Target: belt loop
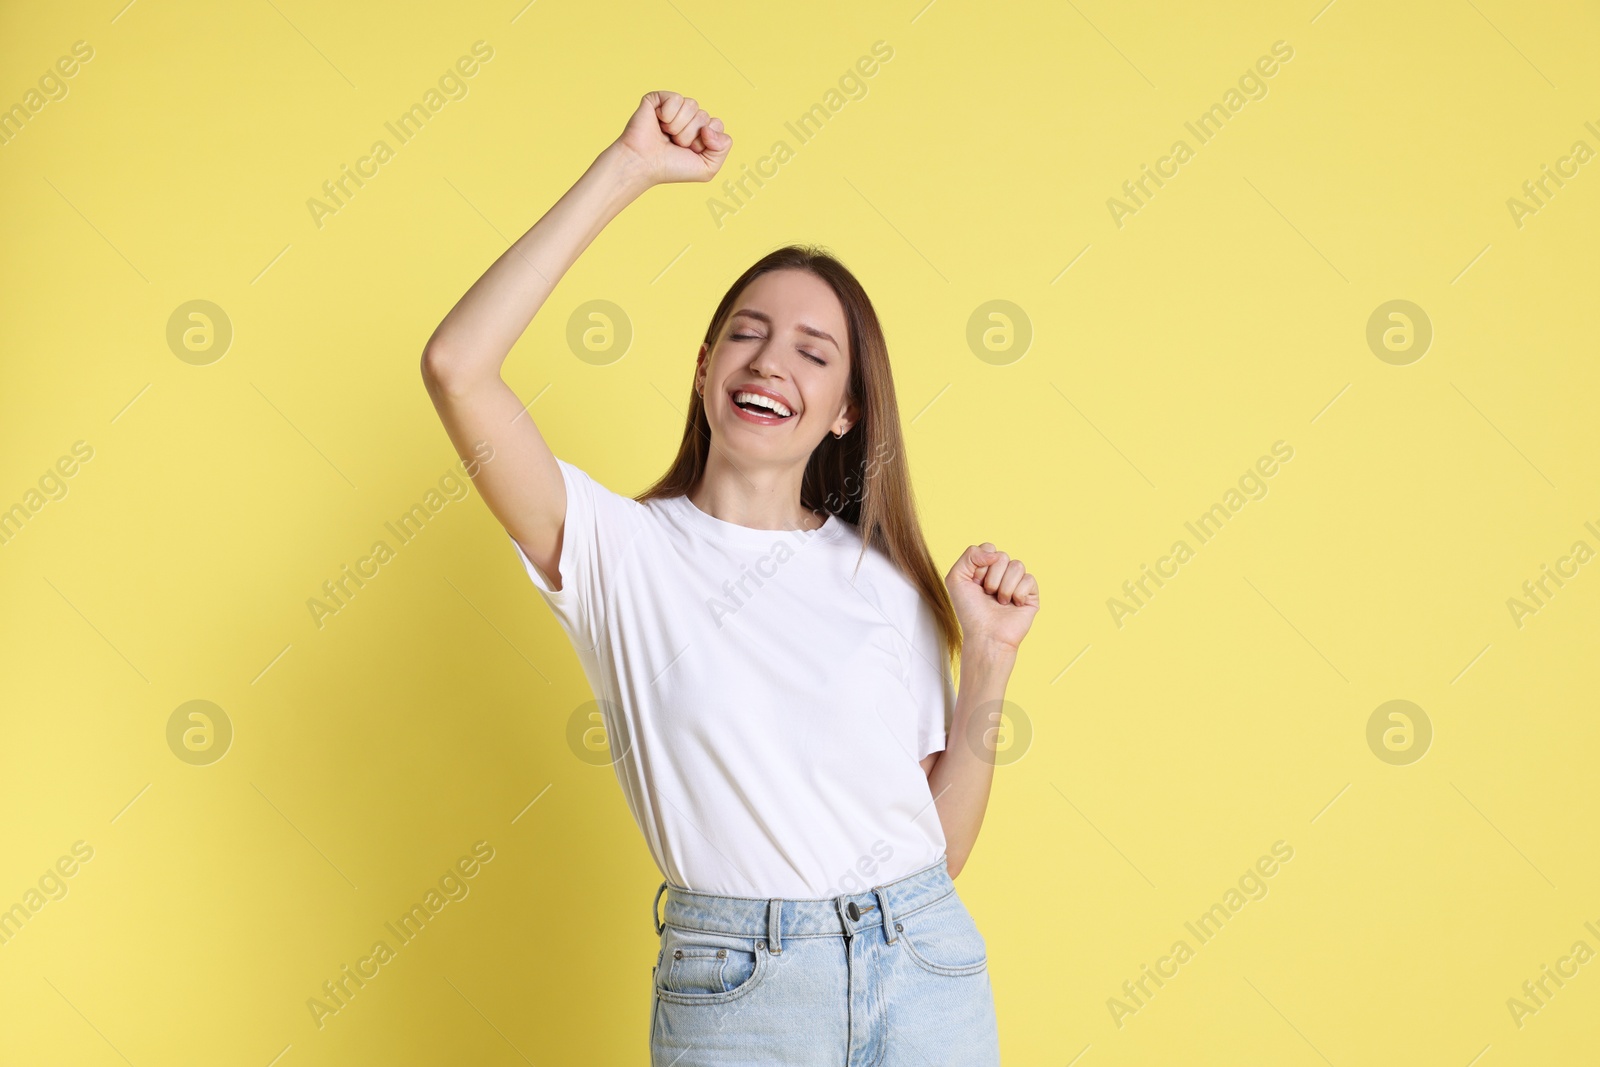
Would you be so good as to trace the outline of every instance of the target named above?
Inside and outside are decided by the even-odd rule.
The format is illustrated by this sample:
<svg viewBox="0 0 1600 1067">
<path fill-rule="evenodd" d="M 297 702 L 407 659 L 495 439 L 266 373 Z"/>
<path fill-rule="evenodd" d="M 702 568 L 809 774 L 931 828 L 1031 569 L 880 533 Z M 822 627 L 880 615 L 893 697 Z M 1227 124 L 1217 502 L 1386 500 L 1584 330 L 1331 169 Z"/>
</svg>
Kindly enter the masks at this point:
<svg viewBox="0 0 1600 1067">
<path fill-rule="evenodd" d="M 667 888 L 668 882 L 663 880 L 656 892 L 655 897 L 652 903 L 652 921 L 658 936 L 662 933 L 665 923 L 662 918 L 658 918 L 657 912 L 662 894 Z"/>
<path fill-rule="evenodd" d="M 781 941 L 781 925 L 782 899 L 772 897 L 769 901 L 768 916 L 768 943 L 771 954 L 781 954 L 782 950 Z"/>
<path fill-rule="evenodd" d="M 888 902 L 888 895 L 886 889 L 881 887 L 874 887 L 874 892 L 877 899 L 882 916 L 883 929 L 886 943 L 895 944 L 896 937 Z"/>
</svg>

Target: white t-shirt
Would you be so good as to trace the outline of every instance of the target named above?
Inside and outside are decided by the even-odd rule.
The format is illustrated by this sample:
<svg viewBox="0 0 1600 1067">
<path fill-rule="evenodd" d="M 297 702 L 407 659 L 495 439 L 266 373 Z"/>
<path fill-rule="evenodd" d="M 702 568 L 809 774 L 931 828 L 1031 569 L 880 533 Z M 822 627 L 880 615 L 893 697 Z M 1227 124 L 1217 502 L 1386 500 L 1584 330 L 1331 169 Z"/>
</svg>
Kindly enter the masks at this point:
<svg viewBox="0 0 1600 1067">
<path fill-rule="evenodd" d="M 681 496 L 641 503 L 606 489 L 581 469 L 559 458 L 568 501 L 559 567 L 562 588 L 556 592 L 513 539 L 516 555 L 573 644 L 598 703 L 616 772 L 629 806 L 664 877 L 676 885 L 711 893 L 758 898 L 826 898 L 882 885 L 938 861 L 946 849 L 943 830 L 920 759 L 944 748 L 956 696 L 934 616 L 912 583 L 874 546 L 855 568 L 863 543 L 855 527 L 833 515 L 816 531 L 761 530 L 717 519 Z"/>
</svg>

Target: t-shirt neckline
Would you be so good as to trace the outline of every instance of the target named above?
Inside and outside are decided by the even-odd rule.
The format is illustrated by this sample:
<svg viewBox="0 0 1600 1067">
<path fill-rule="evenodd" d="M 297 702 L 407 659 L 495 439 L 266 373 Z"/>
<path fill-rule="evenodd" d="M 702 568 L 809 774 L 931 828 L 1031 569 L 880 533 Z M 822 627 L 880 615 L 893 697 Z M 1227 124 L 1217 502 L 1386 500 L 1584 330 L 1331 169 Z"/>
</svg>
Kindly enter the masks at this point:
<svg viewBox="0 0 1600 1067">
<path fill-rule="evenodd" d="M 702 510 L 685 493 L 673 498 L 677 502 L 680 512 L 695 527 L 714 537 L 755 547 L 769 547 L 775 542 L 786 538 L 805 541 L 815 538 L 830 540 L 837 536 L 842 524 L 836 515 L 829 513 L 821 526 L 812 530 L 796 529 L 792 530 L 755 528 L 721 519 Z"/>
</svg>

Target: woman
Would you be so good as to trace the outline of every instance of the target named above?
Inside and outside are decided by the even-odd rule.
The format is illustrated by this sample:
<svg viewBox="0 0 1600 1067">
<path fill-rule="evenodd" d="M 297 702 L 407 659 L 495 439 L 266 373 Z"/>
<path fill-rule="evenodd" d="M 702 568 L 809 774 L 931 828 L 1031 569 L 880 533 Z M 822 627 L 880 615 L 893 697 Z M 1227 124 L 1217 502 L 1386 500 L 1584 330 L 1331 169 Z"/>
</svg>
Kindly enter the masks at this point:
<svg viewBox="0 0 1600 1067">
<path fill-rule="evenodd" d="M 552 452 L 499 371 L 510 349 L 578 255 L 625 205 L 655 183 L 711 180 L 733 144 L 721 122 L 678 93 L 652 91 L 576 184 L 472 286 L 438 326 L 423 354 L 424 382 L 461 457 L 488 441 L 494 461 L 475 465 L 474 482 L 574 645 L 600 706 L 618 780 L 664 878 L 651 911 L 659 941 L 650 1042 L 654 1064 L 997 1064 L 998 1044 L 984 940 L 951 883 L 974 846 L 992 783 L 996 714 L 1021 641 L 1040 603 L 1036 579 L 992 544 L 968 547 L 941 584 L 915 518 L 885 342 L 872 306 L 854 277 L 831 256 L 791 246 L 763 258 L 731 287 L 714 314 L 696 363 L 687 425 L 673 467 L 638 498 L 618 496 Z M 630 413 L 597 400 L 597 413 L 625 424 Z M 959 695 L 948 669 L 960 657 Z"/>
</svg>

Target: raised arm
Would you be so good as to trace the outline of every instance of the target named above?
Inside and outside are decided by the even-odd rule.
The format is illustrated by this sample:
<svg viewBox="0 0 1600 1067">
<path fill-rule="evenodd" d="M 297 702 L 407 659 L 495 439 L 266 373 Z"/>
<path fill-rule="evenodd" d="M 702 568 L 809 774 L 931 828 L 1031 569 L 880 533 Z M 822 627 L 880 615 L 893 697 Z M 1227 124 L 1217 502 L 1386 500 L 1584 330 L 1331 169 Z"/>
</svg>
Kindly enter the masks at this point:
<svg viewBox="0 0 1600 1067">
<path fill-rule="evenodd" d="M 577 182 L 469 288 L 442 320 L 424 347 L 420 366 L 426 388 L 450 438 L 492 513 L 557 589 L 565 581 L 557 571 L 566 511 L 565 487 L 555 457 L 515 393 L 500 376 L 504 360 L 564 274 L 612 218 L 648 188 L 665 182 L 708 181 L 717 171 L 731 146 L 731 138 L 692 99 L 673 92 L 646 93 L 620 136 L 597 156 Z M 492 447 L 492 462 L 471 462 L 484 441 Z"/>
<path fill-rule="evenodd" d="M 968 547 L 945 578 L 962 630 L 959 687 L 945 749 L 922 761 L 946 839 L 947 866 L 952 879 L 961 871 L 977 842 L 992 787 L 1006 688 L 1016 661 L 1018 650 L 1041 604 L 1038 583 L 1019 560 L 1012 559 L 990 542 Z"/>
</svg>

